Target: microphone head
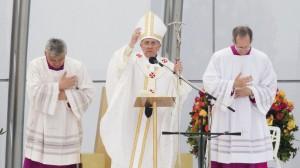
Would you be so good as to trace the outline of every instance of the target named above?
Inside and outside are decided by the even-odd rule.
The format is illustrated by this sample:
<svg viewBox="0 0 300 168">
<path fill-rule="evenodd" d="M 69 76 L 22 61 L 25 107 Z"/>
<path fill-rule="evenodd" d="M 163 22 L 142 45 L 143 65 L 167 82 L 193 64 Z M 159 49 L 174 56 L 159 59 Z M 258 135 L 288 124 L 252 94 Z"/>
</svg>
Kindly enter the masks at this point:
<svg viewBox="0 0 300 168">
<path fill-rule="evenodd" d="M 150 57 L 149 60 L 150 64 L 157 64 L 158 62 L 156 58 L 157 57 Z"/>
</svg>

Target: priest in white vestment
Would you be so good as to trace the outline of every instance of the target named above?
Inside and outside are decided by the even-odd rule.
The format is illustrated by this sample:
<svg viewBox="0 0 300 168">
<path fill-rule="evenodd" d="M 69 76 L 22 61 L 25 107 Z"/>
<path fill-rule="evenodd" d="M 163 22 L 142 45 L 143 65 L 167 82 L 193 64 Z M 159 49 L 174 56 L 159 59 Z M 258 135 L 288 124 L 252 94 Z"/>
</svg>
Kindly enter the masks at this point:
<svg viewBox="0 0 300 168">
<path fill-rule="evenodd" d="M 89 106 L 92 100 L 94 87 L 85 67 L 81 62 L 66 56 L 67 49 L 65 44 L 62 40 L 53 38 L 48 41 L 45 51 L 45 56 L 39 57 L 31 61 L 28 66 L 27 81 L 27 90 L 29 98 L 29 108 L 28 119 L 26 127 L 26 134 L 25 153 L 24 168 L 58 168 L 76 168 L 78 163 L 80 163 L 80 154 L 82 138 L 82 127 L 81 123 L 83 115 Z"/>
<path fill-rule="evenodd" d="M 178 81 L 177 77 L 167 69 L 156 64 L 149 64 L 149 58 L 154 57 L 165 66 L 167 66 L 178 73 L 181 69 L 181 62 L 174 64 L 166 58 L 159 55 L 162 39 L 166 31 L 166 27 L 158 16 L 149 11 L 139 22 L 132 36 L 130 43 L 115 52 L 110 62 L 107 74 L 107 81 L 106 85 L 108 102 L 108 109 L 101 121 L 100 128 L 101 135 L 105 148 L 112 160 L 112 168 L 125 168 L 132 167 L 153 168 L 153 152 L 152 125 L 151 123 L 145 141 L 145 148 L 142 144 L 145 131 L 145 127 L 147 118 L 144 113 L 144 108 L 140 108 L 134 107 L 134 102 L 136 98 L 142 94 L 146 94 L 150 93 L 163 96 L 171 96 L 176 98 L 174 107 L 158 107 L 158 125 L 157 129 L 158 145 L 158 168 L 173 168 L 177 155 L 178 144 L 176 136 L 165 136 L 160 133 L 163 131 L 178 131 L 178 120 L 182 104 L 191 88 L 187 85 Z M 142 120 L 139 133 L 135 133 L 140 112 L 141 111 Z M 135 45 L 140 42 L 141 51 L 135 51 Z M 139 136 L 134 144 L 135 135 Z M 141 156 L 142 150 L 145 153 Z"/>
<path fill-rule="evenodd" d="M 273 102 L 276 93 L 277 85 L 277 79 L 270 60 L 266 54 L 252 47 L 251 48 L 252 36 L 252 30 L 246 26 L 239 26 L 233 29 L 233 39 L 234 45 L 223 49 L 214 53 L 204 74 L 203 79 L 205 90 L 218 99 L 213 108 L 212 115 L 212 132 L 241 132 L 241 136 L 221 136 L 216 138 L 212 138 L 211 143 L 211 168 L 267 168 L 267 161 L 272 160 L 272 145 L 269 131 L 266 120 L 266 115 Z M 229 111 L 226 107 L 221 105 L 220 102 L 235 109 L 235 112 Z"/>
</svg>

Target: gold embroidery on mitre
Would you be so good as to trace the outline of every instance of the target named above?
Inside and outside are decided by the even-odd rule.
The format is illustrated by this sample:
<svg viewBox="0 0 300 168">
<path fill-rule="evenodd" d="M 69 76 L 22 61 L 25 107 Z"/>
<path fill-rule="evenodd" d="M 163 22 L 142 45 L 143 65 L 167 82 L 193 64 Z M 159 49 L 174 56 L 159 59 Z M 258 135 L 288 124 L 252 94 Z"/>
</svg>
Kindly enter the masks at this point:
<svg viewBox="0 0 300 168">
<path fill-rule="evenodd" d="M 141 38 L 148 37 L 146 36 L 154 37 L 160 40 L 162 40 L 162 36 L 159 35 L 154 33 L 154 20 L 155 18 L 153 13 L 152 12 L 148 12 L 146 16 L 145 17 L 145 26 L 144 24 L 145 29 L 142 35 L 141 34 Z"/>
</svg>

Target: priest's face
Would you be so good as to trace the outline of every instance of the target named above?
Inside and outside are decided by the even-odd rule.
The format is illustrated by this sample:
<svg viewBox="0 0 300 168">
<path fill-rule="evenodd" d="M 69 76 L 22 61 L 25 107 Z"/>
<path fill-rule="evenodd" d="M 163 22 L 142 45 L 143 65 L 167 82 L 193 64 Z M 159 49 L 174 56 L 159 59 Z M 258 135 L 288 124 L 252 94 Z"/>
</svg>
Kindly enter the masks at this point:
<svg viewBox="0 0 300 168">
<path fill-rule="evenodd" d="M 237 36 L 235 40 L 235 47 L 237 51 L 240 55 L 246 55 L 249 51 L 251 48 L 251 41 L 249 35 L 245 35 L 247 36 Z"/>
<path fill-rule="evenodd" d="M 45 51 L 45 54 L 48 62 L 52 67 L 56 68 L 60 68 L 64 63 L 65 57 L 65 53 L 59 54 L 58 55 L 51 52 Z"/>
<path fill-rule="evenodd" d="M 140 44 L 142 50 L 145 56 L 148 58 L 156 56 L 161 46 L 160 42 L 158 40 L 150 38 L 146 38 L 142 40 Z"/>
</svg>

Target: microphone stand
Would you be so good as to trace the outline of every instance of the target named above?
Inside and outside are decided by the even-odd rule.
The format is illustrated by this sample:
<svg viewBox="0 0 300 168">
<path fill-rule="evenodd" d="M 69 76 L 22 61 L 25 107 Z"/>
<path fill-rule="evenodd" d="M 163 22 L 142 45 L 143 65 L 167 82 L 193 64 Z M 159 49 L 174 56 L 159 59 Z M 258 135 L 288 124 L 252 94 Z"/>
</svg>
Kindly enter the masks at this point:
<svg viewBox="0 0 300 168">
<path fill-rule="evenodd" d="M 204 168 L 204 159 L 205 153 L 204 155 L 205 145 L 205 137 L 209 139 L 210 141 L 210 138 L 215 138 L 222 135 L 241 136 L 241 133 L 239 132 L 224 132 L 220 133 L 204 132 L 203 132 L 200 127 L 200 131 L 196 133 L 190 132 L 172 132 L 164 131 L 163 130 L 162 135 L 183 135 L 188 137 L 197 138 L 198 140 L 198 168 Z M 203 120 L 203 119 L 204 118 L 200 119 Z"/>
<path fill-rule="evenodd" d="M 198 138 L 198 168 L 204 168 L 204 146 L 205 136 L 209 141 L 212 137 L 213 138 L 223 135 L 226 135 L 241 136 L 241 133 L 239 132 L 226 132 L 220 133 L 204 132 L 202 131 L 203 127 L 201 123 L 199 131 L 200 132 L 195 133 L 189 132 L 170 132 L 164 131 L 163 130 L 162 135 L 182 135 L 190 137 Z M 183 81 L 194 89 L 205 95 L 207 97 L 209 104 L 209 110 L 212 107 L 211 100 L 217 101 L 217 99 L 215 97 L 208 93 L 202 90 L 180 75 L 173 71 L 170 67 L 166 66 L 157 60 L 156 57 L 151 57 L 150 56 L 149 61 L 151 64 L 158 64 L 162 67 L 164 67 L 170 71 L 175 75 L 181 80 Z M 219 103 L 222 105 L 227 107 L 230 111 L 235 112 L 235 111 L 232 107 L 228 106 L 223 103 Z M 201 117 L 201 122 L 202 124 L 203 123 L 203 117 Z M 211 136 L 213 135 L 214 137 Z"/>
</svg>

